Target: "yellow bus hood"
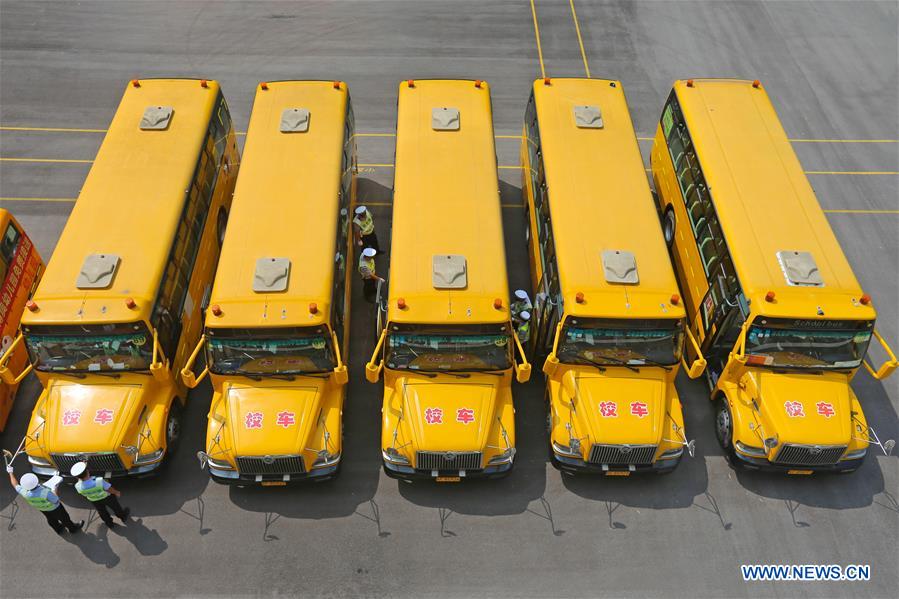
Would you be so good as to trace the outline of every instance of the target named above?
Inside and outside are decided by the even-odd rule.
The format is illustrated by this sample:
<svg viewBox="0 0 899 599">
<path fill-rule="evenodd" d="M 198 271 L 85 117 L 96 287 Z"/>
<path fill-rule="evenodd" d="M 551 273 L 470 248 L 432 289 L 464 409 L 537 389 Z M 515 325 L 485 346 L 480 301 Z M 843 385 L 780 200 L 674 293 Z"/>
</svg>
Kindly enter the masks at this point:
<svg viewBox="0 0 899 599">
<path fill-rule="evenodd" d="M 402 394 L 404 420 L 416 450 L 433 451 L 483 451 L 488 436 L 496 418 L 496 399 L 499 382 L 503 379 L 489 380 L 451 379 L 441 376 L 434 380 L 415 378 L 399 378 L 396 383 L 396 392 Z"/>
<path fill-rule="evenodd" d="M 623 372 L 618 369 L 609 369 L 604 373 L 582 373 L 577 379 L 580 402 L 575 404 L 579 425 L 588 427 L 586 432 L 579 427 L 574 431 L 579 436 L 586 435 L 593 443 L 606 444 L 648 444 L 657 445 L 660 441 L 666 410 L 664 398 L 666 385 L 664 378 L 646 378 L 647 369 L 641 369 L 640 373 Z"/>
<path fill-rule="evenodd" d="M 756 378 L 760 399 L 759 406 L 764 422 L 770 428 L 765 432 L 769 435 L 778 434 L 780 442 L 825 445 L 844 445 L 850 442 L 851 429 L 849 380 L 847 376 L 839 373 L 810 374 L 796 373 L 774 373 L 764 369 L 749 373 Z M 801 411 L 795 406 L 796 402 L 801 406 Z"/>
<path fill-rule="evenodd" d="M 134 412 L 141 401 L 146 386 L 139 383 L 127 384 L 112 382 L 108 384 L 102 383 L 81 384 L 51 379 L 47 390 L 46 421 L 42 444 L 50 453 L 118 451 L 123 436 L 135 416 Z"/>
<path fill-rule="evenodd" d="M 272 455 L 301 455 L 306 447 L 317 449 L 323 445 L 321 439 L 310 440 L 309 436 L 316 428 L 324 383 L 316 383 L 310 380 L 309 384 L 277 386 L 254 386 L 232 385 L 225 388 L 228 418 L 232 439 L 232 448 L 235 456 Z M 330 432 L 338 435 L 339 430 Z"/>
</svg>

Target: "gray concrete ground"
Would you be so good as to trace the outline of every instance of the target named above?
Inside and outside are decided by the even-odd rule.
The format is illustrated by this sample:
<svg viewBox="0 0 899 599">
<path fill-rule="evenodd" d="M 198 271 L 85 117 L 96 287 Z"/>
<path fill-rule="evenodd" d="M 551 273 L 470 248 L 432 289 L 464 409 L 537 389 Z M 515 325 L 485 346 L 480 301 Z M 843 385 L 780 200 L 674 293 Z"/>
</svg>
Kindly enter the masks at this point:
<svg viewBox="0 0 899 599">
<path fill-rule="evenodd" d="M 457 486 L 401 485 L 381 474 L 378 453 L 379 387 L 364 383 L 362 366 L 371 349 L 370 316 L 356 289 L 344 468 L 338 481 L 304 488 L 237 490 L 210 483 L 192 455 L 201 445 L 210 390 L 199 388 L 189 401 L 183 450 L 157 479 L 121 483 L 136 522 L 109 532 L 70 490 L 63 495 L 77 516 L 91 519 L 85 535 L 60 538 L 4 484 L 0 484 L 0 596 L 16 596 L 499 596 L 739 597 L 744 596 L 895 596 L 897 585 L 897 457 L 873 457 L 853 476 L 803 479 L 736 473 L 727 466 L 713 436 L 711 410 L 702 384 L 678 380 L 690 435 L 697 438 L 697 454 L 671 476 L 609 480 L 564 478 L 547 463 L 542 422 L 540 376 L 517 390 L 519 452 L 515 472 L 504 481 Z M 259 80 L 315 78 L 346 80 L 351 88 L 359 132 L 393 132 L 397 82 L 405 78 L 452 77 L 484 78 L 492 84 L 496 132 L 517 135 L 530 82 L 541 73 L 529 0 L 425 1 L 360 0 L 333 2 L 0 2 L 0 157 L 91 160 L 103 136 L 95 132 L 12 130 L 4 127 L 105 129 L 127 81 L 133 77 L 198 76 L 220 79 L 238 129 L 245 130 L 254 87 Z M 579 2 L 575 5 L 592 76 L 622 79 L 640 137 L 651 136 L 672 79 L 691 76 L 731 76 L 763 79 L 791 137 L 829 140 L 898 139 L 896 2 Z M 893 174 L 810 175 L 822 205 L 828 216 L 865 289 L 876 298 L 881 332 L 899 347 L 897 176 Z M 0 161 L 1 202 L 23 222 L 45 256 L 49 257 L 72 203 L 9 198 L 75 198 L 89 163 Z M 899 171 L 899 143 L 796 142 L 801 162 L 809 171 Z M 555 76 L 586 74 L 570 6 L 566 0 L 535 1 L 546 73 Z M 862 583 L 743 583 L 738 569 L 742 563 L 871 564 L 873 580 Z M 518 170 L 500 169 L 511 285 L 527 282 Z M 884 436 L 897 437 L 898 376 L 881 384 L 862 372 L 853 383 L 870 421 Z M 391 168 L 362 166 L 360 199 L 385 204 L 390 202 Z M 39 389 L 30 379 L 22 391 L 1 445 L 16 447 Z M 392 162 L 392 137 L 360 137 L 358 146 L 362 165 Z M 518 139 L 497 139 L 499 164 L 516 166 Z M 374 210 L 383 232 L 390 221 L 389 205 Z"/>
</svg>

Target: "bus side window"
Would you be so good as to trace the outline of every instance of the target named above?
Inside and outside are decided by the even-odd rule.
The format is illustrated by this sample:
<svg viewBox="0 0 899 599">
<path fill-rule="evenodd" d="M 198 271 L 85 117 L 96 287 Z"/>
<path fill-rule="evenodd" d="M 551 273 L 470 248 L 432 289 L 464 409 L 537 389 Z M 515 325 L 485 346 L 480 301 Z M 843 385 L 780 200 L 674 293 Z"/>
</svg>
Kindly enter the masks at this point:
<svg viewBox="0 0 899 599">
<path fill-rule="evenodd" d="M 6 230 L 3 235 L 2 241 L 0 241 L 0 254 L 5 264 L 9 264 L 15 254 L 21 239 L 21 234 L 11 221 L 7 226 Z"/>
<path fill-rule="evenodd" d="M 223 96 L 220 92 L 216 104 L 216 108 L 211 123 L 212 139 L 214 143 L 214 157 L 216 166 L 220 165 L 225 154 L 227 144 L 232 125 L 228 108 Z"/>
</svg>

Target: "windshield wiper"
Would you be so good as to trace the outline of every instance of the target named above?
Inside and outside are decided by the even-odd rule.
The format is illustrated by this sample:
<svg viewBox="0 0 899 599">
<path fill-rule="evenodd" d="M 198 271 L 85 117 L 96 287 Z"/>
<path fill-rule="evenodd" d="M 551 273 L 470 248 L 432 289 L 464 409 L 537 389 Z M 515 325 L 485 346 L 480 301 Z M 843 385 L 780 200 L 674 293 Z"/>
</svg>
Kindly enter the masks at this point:
<svg viewBox="0 0 899 599">
<path fill-rule="evenodd" d="M 667 365 L 656 361 L 651 359 L 644 356 L 642 359 L 645 363 L 651 365 L 661 367 L 664 371 L 669 372 L 671 371 L 672 367 L 671 365 Z"/>
<path fill-rule="evenodd" d="M 50 369 L 52 370 L 42 370 L 42 371 L 54 374 L 61 374 L 74 377 L 78 379 L 83 379 L 87 376 L 84 372 L 76 371 L 72 371 L 56 370 Z"/>
<path fill-rule="evenodd" d="M 90 374 L 94 374 L 98 375 L 105 376 L 115 379 L 121 378 L 121 374 L 117 372 L 99 371 L 90 371 Z"/>
<path fill-rule="evenodd" d="M 579 355 L 573 356 L 573 360 L 577 363 L 579 362 L 591 365 L 597 368 L 601 373 L 606 371 L 606 367 L 599 363 L 585 357 Z"/>
<path fill-rule="evenodd" d="M 613 362 L 621 365 L 625 367 L 634 372 L 639 372 L 639 369 L 633 365 L 630 364 L 625 360 L 620 359 L 615 357 L 602 355 L 603 359 L 611 360 Z"/>
<path fill-rule="evenodd" d="M 469 373 L 488 374 L 496 376 L 503 376 L 505 370 L 497 369 L 459 369 L 451 371 L 446 371 L 451 374 L 456 373 Z"/>
</svg>

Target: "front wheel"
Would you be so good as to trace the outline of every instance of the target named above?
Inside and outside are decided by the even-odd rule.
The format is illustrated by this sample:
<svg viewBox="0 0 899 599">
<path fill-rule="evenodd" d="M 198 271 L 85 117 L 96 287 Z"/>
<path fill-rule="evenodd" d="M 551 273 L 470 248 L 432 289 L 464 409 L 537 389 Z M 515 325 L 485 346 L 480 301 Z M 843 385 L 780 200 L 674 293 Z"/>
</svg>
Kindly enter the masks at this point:
<svg viewBox="0 0 899 599">
<path fill-rule="evenodd" d="M 673 247 L 675 236 L 675 215 L 672 207 L 669 205 L 666 209 L 663 216 L 663 231 L 665 242 L 669 249 Z"/>
<path fill-rule="evenodd" d="M 724 456 L 734 469 L 739 469 L 741 465 L 739 458 L 736 456 L 733 444 L 733 418 L 724 396 L 718 398 L 715 403 L 716 408 L 715 421 L 715 427 L 716 437 L 724 453 Z"/>
<path fill-rule="evenodd" d="M 166 451 L 170 455 L 175 453 L 179 444 L 181 436 L 181 415 L 182 409 L 180 401 L 177 397 L 173 399 L 166 422 Z"/>
</svg>

